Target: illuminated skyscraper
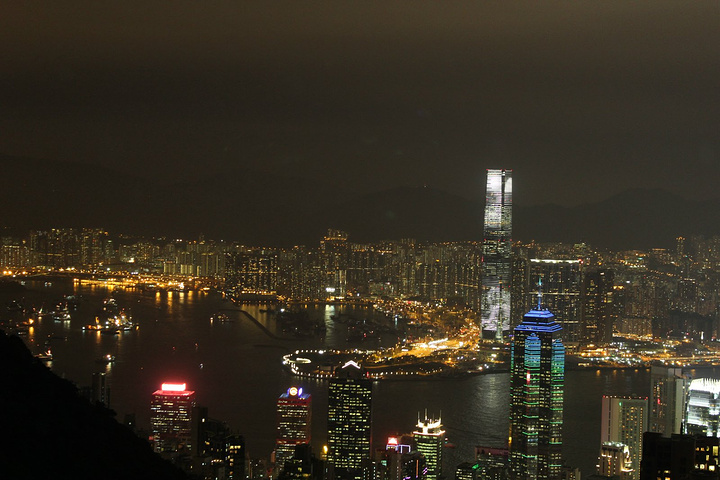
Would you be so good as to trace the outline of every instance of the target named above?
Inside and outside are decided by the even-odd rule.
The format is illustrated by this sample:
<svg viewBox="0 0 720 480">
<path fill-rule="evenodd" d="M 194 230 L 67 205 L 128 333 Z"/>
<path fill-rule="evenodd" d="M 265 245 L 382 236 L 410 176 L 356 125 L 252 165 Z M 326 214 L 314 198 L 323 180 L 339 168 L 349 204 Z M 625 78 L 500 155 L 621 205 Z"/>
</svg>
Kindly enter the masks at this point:
<svg viewBox="0 0 720 480">
<path fill-rule="evenodd" d="M 311 396 L 298 387 L 291 387 L 279 397 L 277 404 L 277 434 L 275 460 L 277 470 L 282 471 L 286 461 L 294 456 L 296 446 L 302 444 L 309 444 L 311 435 Z"/>
<path fill-rule="evenodd" d="M 618 442 L 604 442 L 601 447 L 597 474 L 608 477 L 616 477 L 622 480 L 629 480 L 633 478 L 632 460 L 630 455 L 630 451 L 628 446 Z"/>
<path fill-rule="evenodd" d="M 683 373 L 681 368 L 671 368 L 656 366 L 651 366 L 651 390 L 649 420 L 649 431 L 659 433 L 666 436 L 681 433 L 682 422 L 685 412 L 686 395 L 690 380 Z"/>
<path fill-rule="evenodd" d="M 582 324 L 584 331 L 583 335 L 586 341 L 600 345 L 606 345 L 612 342 L 613 328 L 613 287 L 614 275 L 612 270 L 600 269 L 585 274 L 584 283 Z"/>
<path fill-rule="evenodd" d="M 554 321 L 554 314 L 541 307 L 539 300 L 538 306 L 525 315 L 522 323 L 515 328 L 511 352 L 510 435 L 509 441 L 510 459 L 510 475 L 512 480 L 556 480 L 560 478 L 562 464 L 561 460 L 564 382 L 565 348 L 560 337 L 561 326 Z"/>
<path fill-rule="evenodd" d="M 686 416 L 684 426 L 686 434 L 720 437 L 720 380 L 705 378 L 698 378 L 690 382 L 687 404 Z"/>
<path fill-rule="evenodd" d="M 628 446 L 632 472 L 628 477 L 637 480 L 640 476 L 640 462 L 642 455 L 642 449 L 643 433 L 647 431 L 648 423 L 648 398 L 636 398 L 603 396 L 602 401 L 601 446 L 607 442 L 616 442 Z"/>
<path fill-rule="evenodd" d="M 512 170 L 487 170 L 487 182 L 483 240 L 481 318 L 483 331 L 492 332 L 497 340 L 502 340 L 503 331 L 510 331 L 511 281 L 512 209 Z"/>
<path fill-rule="evenodd" d="M 334 466 L 335 475 L 338 480 L 359 480 L 363 479 L 362 470 L 362 464 L 365 459 L 369 458 L 371 446 L 371 417 L 372 381 L 364 377 L 361 367 L 351 360 L 336 372 L 336 377 L 329 381 L 328 404 L 328 445 L 327 462 Z"/>
<path fill-rule="evenodd" d="M 441 419 L 431 419 L 427 417 L 423 420 L 418 419 L 417 430 L 413 434 L 417 451 L 425 456 L 427 471 L 426 478 L 429 480 L 435 480 L 442 475 L 442 452 L 445 436 L 445 432 L 442 428 Z"/>
<path fill-rule="evenodd" d="M 192 411 L 196 405 L 195 398 L 195 392 L 186 389 L 186 384 L 177 384 L 163 383 L 160 390 L 153 392 L 151 407 L 151 427 L 154 450 L 159 453 L 186 450 L 190 453 L 191 447 Z"/>
</svg>

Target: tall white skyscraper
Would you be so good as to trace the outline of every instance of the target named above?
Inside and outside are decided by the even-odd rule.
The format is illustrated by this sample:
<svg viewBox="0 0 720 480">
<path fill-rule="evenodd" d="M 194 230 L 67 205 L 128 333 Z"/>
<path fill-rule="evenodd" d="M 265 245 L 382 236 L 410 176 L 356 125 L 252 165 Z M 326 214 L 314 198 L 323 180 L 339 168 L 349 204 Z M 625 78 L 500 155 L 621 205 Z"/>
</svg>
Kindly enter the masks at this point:
<svg viewBox="0 0 720 480">
<path fill-rule="evenodd" d="M 620 443 L 628 447 L 631 461 L 630 466 L 632 474 L 628 476 L 634 480 L 640 479 L 640 463 L 642 455 L 642 449 L 643 433 L 648 430 L 648 398 L 638 398 L 607 396 L 603 396 L 602 400 L 601 445 L 610 442 Z"/>
<path fill-rule="evenodd" d="M 489 169 L 487 175 L 486 197 L 483 238 L 481 320 L 483 332 L 493 332 L 495 339 L 502 340 L 503 331 L 510 331 L 510 308 L 512 225 L 512 170 L 503 170 Z"/>
<path fill-rule="evenodd" d="M 720 437 L 720 380 L 705 378 L 694 379 L 690 382 L 685 422 L 685 433 L 693 435 L 697 434 L 705 436 Z"/>
</svg>

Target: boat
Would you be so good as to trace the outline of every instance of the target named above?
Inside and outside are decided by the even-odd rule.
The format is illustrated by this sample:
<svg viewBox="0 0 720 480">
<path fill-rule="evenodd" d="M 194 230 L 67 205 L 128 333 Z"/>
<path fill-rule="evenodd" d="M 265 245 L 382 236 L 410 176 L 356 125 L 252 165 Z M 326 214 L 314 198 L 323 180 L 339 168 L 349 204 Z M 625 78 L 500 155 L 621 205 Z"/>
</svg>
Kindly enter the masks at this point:
<svg viewBox="0 0 720 480">
<path fill-rule="evenodd" d="M 115 328 L 104 328 L 100 330 L 100 333 L 104 335 L 119 335 L 120 331 L 119 329 Z"/>
<path fill-rule="evenodd" d="M 223 323 L 232 321 L 228 315 L 224 313 L 219 313 L 212 315 L 210 318 L 211 323 L 218 322 Z"/>
<path fill-rule="evenodd" d="M 67 312 L 57 311 L 55 311 L 51 313 L 51 318 L 56 322 L 61 322 L 70 321 L 71 319 L 71 315 Z"/>
<path fill-rule="evenodd" d="M 95 318 L 95 323 L 83 327 L 84 330 L 97 330 L 105 333 L 106 330 L 115 332 L 124 331 L 129 331 L 138 327 L 133 321 L 132 316 L 125 309 L 121 309 L 114 298 L 104 299 L 103 306 L 98 314 Z"/>
<path fill-rule="evenodd" d="M 107 364 L 113 363 L 115 360 L 115 356 L 110 354 L 108 354 L 96 360 L 96 363 Z"/>
<path fill-rule="evenodd" d="M 50 346 L 46 342 L 46 350 L 43 352 L 35 355 L 35 359 L 36 358 L 43 361 L 52 361 L 53 357 Z"/>
</svg>

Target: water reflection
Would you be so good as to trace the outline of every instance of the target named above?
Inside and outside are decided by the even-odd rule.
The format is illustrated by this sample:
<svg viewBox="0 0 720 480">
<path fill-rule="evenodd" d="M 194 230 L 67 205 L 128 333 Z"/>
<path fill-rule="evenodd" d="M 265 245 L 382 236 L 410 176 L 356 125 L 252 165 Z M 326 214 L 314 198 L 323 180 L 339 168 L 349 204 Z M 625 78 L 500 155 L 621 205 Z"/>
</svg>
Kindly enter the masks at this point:
<svg viewBox="0 0 720 480">
<path fill-rule="evenodd" d="M 149 397 L 162 381 L 186 381 L 198 394 L 199 402 L 208 407 L 213 417 L 226 421 L 245 435 L 249 452 L 254 456 L 268 456 L 275 442 L 276 397 L 293 385 L 301 386 L 313 396 L 313 446 L 319 450 L 326 439 L 327 383 L 320 380 L 293 377 L 280 366 L 282 354 L 304 348 L 342 348 L 348 345 L 347 324 L 331 318 L 339 314 L 361 318 L 375 316 L 373 309 L 334 305 L 310 307 L 310 316 L 326 324 L 326 336 L 303 339 L 281 336 L 274 314 L 267 312 L 271 305 L 239 305 L 278 338 L 274 338 L 238 311 L 238 307 L 214 294 L 191 292 L 181 294 L 157 291 L 152 296 L 133 291 L 112 292 L 121 306 L 132 306 L 133 317 L 139 324 L 139 330 L 104 336 L 97 331 L 82 331 L 82 326 L 91 322 L 102 302 L 111 292 L 105 287 L 72 284 L 72 291 L 83 298 L 68 326 L 42 319 L 28 329 L 26 341 L 34 353 L 39 353 L 46 339 L 50 338 L 54 358 L 51 367 L 56 373 L 82 385 L 89 385 L 93 371 L 105 371 L 112 389 L 112 407 L 121 419 L 126 413 L 136 413 L 138 426 L 149 426 Z M 495 374 L 434 381 L 377 381 L 374 386 L 374 438 L 379 445 L 390 435 L 409 431 L 416 422 L 418 412 L 441 413 L 450 441 L 458 447 L 445 451 L 450 472 L 458 464 L 473 458 L 473 447 L 477 445 L 502 446 L 507 438 L 509 374 Z M 600 434 L 600 402 L 603 394 L 626 395 L 649 395 L 649 375 L 647 371 L 601 370 L 567 371 L 565 389 L 564 456 L 571 465 L 579 466 L 586 475 L 593 472 Z M 29 305 L 50 304 L 71 286 L 57 282 L 52 287 L 30 286 L 25 296 Z M 221 311 L 233 321 L 209 323 L 210 317 Z M 717 375 L 717 370 L 692 370 L 693 377 Z M 108 353 L 117 357 L 113 363 L 101 364 L 95 361 Z"/>
</svg>

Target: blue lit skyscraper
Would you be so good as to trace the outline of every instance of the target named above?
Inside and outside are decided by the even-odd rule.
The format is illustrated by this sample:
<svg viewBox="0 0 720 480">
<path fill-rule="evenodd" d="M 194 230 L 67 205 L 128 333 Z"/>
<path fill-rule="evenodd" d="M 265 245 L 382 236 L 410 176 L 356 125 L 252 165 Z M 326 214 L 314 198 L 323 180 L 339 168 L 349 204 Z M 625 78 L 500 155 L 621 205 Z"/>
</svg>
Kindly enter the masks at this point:
<svg viewBox="0 0 720 480">
<path fill-rule="evenodd" d="M 510 309 L 512 222 L 512 170 L 495 170 L 489 169 L 487 173 L 486 202 L 485 207 L 483 240 L 481 318 L 483 332 L 493 332 L 496 340 L 502 340 L 502 331 L 510 331 Z"/>
<path fill-rule="evenodd" d="M 510 474 L 512 480 L 556 480 L 560 478 L 562 437 L 565 349 L 560 336 L 561 326 L 555 322 L 553 314 L 538 303 L 537 309 L 530 310 L 515 330 L 511 349 L 510 436 L 509 440 L 510 460 Z"/>
</svg>

